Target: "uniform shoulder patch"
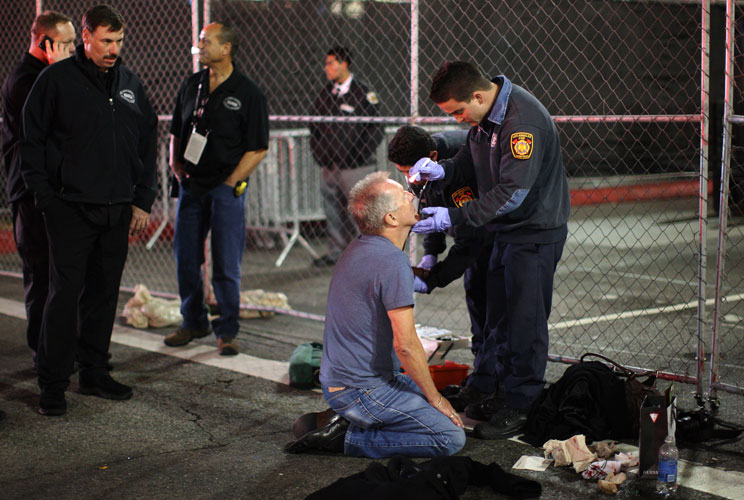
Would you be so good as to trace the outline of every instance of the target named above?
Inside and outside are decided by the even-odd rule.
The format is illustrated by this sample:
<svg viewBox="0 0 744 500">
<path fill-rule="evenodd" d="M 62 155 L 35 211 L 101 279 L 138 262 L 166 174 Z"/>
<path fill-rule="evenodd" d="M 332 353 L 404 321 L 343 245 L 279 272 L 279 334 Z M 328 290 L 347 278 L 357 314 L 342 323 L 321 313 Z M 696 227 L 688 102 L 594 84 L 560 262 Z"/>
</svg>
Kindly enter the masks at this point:
<svg viewBox="0 0 744 500">
<path fill-rule="evenodd" d="M 452 200 L 456 207 L 462 207 L 466 203 L 472 201 L 475 197 L 473 191 L 468 185 L 457 190 L 451 194 Z"/>
<path fill-rule="evenodd" d="M 366 97 L 367 101 L 372 104 L 375 105 L 379 103 L 379 101 L 378 97 L 375 92 L 367 92 Z"/>
<path fill-rule="evenodd" d="M 533 143 L 533 136 L 531 133 L 521 132 L 511 134 L 510 138 L 511 150 L 512 154 L 515 159 L 529 159 L 533 151 L 534 144 Z"/>
</svg>

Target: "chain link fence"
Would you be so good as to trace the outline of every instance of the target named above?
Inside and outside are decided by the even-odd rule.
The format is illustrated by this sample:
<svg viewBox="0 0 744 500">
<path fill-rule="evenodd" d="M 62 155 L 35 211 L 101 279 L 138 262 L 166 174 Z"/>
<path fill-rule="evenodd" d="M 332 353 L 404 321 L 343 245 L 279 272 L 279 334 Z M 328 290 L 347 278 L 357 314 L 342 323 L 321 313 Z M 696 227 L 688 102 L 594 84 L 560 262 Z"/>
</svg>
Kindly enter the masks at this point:
<svg viewBox="0 0 744 500">
<path fill-rule="evenodd" d="M 744 272 L 742 219 L 733 206 L 744 165 L 744 142 L 733 140 L 730 187 L 714 183 L 722 162 L 712 155 L 709 176 L 706 120 L 711 122 L 711 153 L 722 130 L 714 132 L 716 102 L 708 116 L 707 84 L 723 81 L 725 73 L 703 55 L 708 39 L 721 34 L 704 26 L 727 19 L 720 1 L 612 1 L 528 0 L 517 2 L 426 0 L 349 1 L 343 0 L 209 0 L 145 2 L 112 2 L 128 21 L 122 58 L 142 78 L 160 118 L 160 196 L 154 207 L 149 234 L 132 242 L 123 282 L 128 288 L 140 282 L 159 292 L 177 294 L 172 248 L 174 201 L 168 197 L 167 151 L 169 119 L 178 85 L 194 70 L 190 48 L 204 23 L 227 20 L 241 37 L 234 63 L 266 92 L 271 116 L 270 153 L 251 178 L 247 205 L 248 243 L 243 264 L 243 288 L 286 293 L 292 313 L 322 320 L 331 268 L 313 264 L 329 250 L 329 229 L 321 191 L 323 182 L 311 138 L 313 124 L 325 124 L 354 148 L 354 141 L 342 135 L 366 126 L 377 126 L 384 136 L 376 149 L 361 162 L 398 175 L 387 159 L 387 143 L 400 125 L 413 122 L 433 131 L 461 128 L 427 99 L 432 76 L 445 60 L 473 60 L 488 76 L 504 75 L 537 96 L 558 123 L 572 194 L 573 211 L 564 255 L 557 271 L 551 325 L 551 355 L 554 360 L 574 361 L 585 351 L 601 351 L 630 366 L 660 370 L 665 377 L 698 384 L 698 392 L 721 389 L 742 393 L 744 374 L 737 361 L 742 355 Z M 324 66 L 327 50 L 340 44 L 351 50 L 353 78 L 366 84 L 374 113 L 360 116 L 356 109 L 336 117 L 317 112 L 316 100 L 327 82 Z M 417 298 L 416 321 L 465 335 L 470 328 L 461 280 Z M 0 18 L 4 19 L 0 73 L 3 80 L 25 49 L 37 2 L 14 0 L 0 5 Z M 74 0 L 44 0 L 41 7 L 69 13 L 77 26 L 84 7 Z M 0 268 L 13 272 L 21 270 L 9 235 L 1 243 Z M 718 219 L 715 199 L 707 201 L 720 190 L 731 201 Z M 421 256 L 420 238 L 412 240 L 412 261 Z M 11 224 L 5 209 L 0 222 L 4 235 Z M 714 352 L 711 365 L 702 366 L 704 354 Z M 737 74 L 741 75 L 741 56 L 736 61 Z"/>
</svg>

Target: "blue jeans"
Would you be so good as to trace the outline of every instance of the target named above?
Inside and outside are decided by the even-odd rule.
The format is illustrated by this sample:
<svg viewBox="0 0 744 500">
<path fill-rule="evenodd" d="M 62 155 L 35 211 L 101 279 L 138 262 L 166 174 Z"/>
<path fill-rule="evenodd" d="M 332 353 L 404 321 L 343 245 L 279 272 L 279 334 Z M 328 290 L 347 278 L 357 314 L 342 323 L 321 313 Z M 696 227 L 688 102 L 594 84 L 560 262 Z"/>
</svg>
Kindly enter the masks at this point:
<svg viewBox="0 0 744 500">
<path fill-rule="evenodd" d="M 182 327 L 189 329 L 205 329 L 209 326 L 205 301 L 201 267 L 205 262 L 204 245 L 208 233 L 211 228 L 212 283 L 221 314 L 212 323 L 217 338 L 235 338 L 239 329 L 239 319 L 241 263 L 245 242 L 245 194 L 235 198 L 232 187 L 221 183 L 206 193 L 194 196 L 181 184 L 177 212 L 174 245 L 179 291 L 181 301 Z"/>
<path fill-rule="evenodd" d="M 345 438 L 345 455 L 383 458 L 398 454 L 410 457 L 430 457 L 451 455 L 461 450 L 465 443 L 465 433 L 446 416 L 429 404 L 421 391 L 408 375 L 401 374 L 385 385 L 371 389 L 346 388 L 336 392 L 330 392 L 323 386 L 324 397 L 331 408 L 350 422 Z"/>
</svg>

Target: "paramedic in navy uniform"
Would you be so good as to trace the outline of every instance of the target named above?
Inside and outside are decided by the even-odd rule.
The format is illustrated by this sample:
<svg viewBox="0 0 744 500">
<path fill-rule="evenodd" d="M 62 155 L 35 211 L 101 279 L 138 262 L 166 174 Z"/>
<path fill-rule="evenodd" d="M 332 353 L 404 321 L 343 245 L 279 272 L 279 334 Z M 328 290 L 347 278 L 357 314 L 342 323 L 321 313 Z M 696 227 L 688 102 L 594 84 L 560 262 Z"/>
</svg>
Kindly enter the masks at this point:
<svg viewBox="0 0 744 500">
<path fill-rule="evenodd" d="M 163 340 L 170 347 L 186 345 L 194 338 L 208 336 L 212 330 L 208 320 L 200 268 L 205 261 L 204 244 L 210 228 L 213 272 L 212 282 L 220 313 L 212 323 L 221 355 L 236 355 L 238 351 L 237 337 L 239 326 L 241 263 L 245 242 L 245 191 L 247 179 L 267 153 L 269 133 L 267 103 L 262 91 L 250 80 L 234 68 L 233 57 L 238 41 L 234 28 L 221 23 L 212 23 L 203 28 L 198 45 L 200 62 L 208 68 L 188 77 L 178 92 L 171 128 L 171 169 L 180 183 L 174 243 L 183 324 Z"/>
<path fill-rule="evenodd" d="M 71 57 L 47 67 L 38 77 L 25 104 L 23 115 L 23 139 L 21 145 L 21 173 L 44 217 L 50 249 L 50 282 L 39 341 L 38 371 L 41 394 L 39 410 L 43 415 L 60 415 L 66 412 L 65 394 L 76 355 L 79 363 L 79 392 L 117 400 L 130 399 L 132 388 L 112 379 L 108 372 L 108 353 L 117 304 L 120 281 L 128 250 L 128 236 L 142 232 L 149 224 L 149 211 L 156 195 L 157 119 L 139 79 L 121 63 L 119 56 L 123 42 L 125 23 L 120 14 L 108 5 L 97 5 L 87 11 L 82 18 L 82 43 Z"/>
<path fill-rule="evenodd" d="M 487 275 L 488 303 L 486 336 L 495 336 L 497 364 L 505 388 L 505 406 L 487 422 L 476 425 L 475 435 L 487 439 L 505 438 L 518 433 L 526 420 L 527 410 L 543 389 L 549 342 L 547 323 L 551 308 L 554 274 L 566 240 L 570 201 L 567 179 L 562 160 L 558 131 L 548 112 L 535 97 L 503 76 L 489 80 L 472 64 L 465 62 L 447 62 L 439 69 L 433 80 L 430 97 L 444 112 L 471 126 L 466 144 L 453 159 L 438 163 L 423 157 L 408 171 L 411 176 L 419 175 L 421 179 L 455 181 L 465 167 L 472 165 L 477 176 L 478 197 L 458 208 L 430 207 L 423 210 L 421 215 L 429 215 L 413 227 L 413 232 L 426 233 L 444 230 L 453 225 L 485 226 L 495 237 Z"/>
</svg>

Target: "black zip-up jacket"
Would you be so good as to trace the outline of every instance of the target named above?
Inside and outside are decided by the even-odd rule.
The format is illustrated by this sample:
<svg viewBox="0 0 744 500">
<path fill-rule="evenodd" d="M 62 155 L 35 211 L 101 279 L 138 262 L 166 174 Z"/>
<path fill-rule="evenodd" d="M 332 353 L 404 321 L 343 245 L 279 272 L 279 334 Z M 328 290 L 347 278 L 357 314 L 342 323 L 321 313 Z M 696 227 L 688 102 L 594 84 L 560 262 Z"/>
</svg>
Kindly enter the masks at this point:
<svg viewBox="0 0 744 500">
<path fill-rule="evenodd" d="M 369 164 L 372 156 L 383 137 L 382 126 L 374 123 L 310 123 L 311 148 L 315 161 L 323 167 L 333 167 L 342 169 L 353 168 Z M 353 76 L 348 92 L 338 97 L 332 94 L 334 85 L 331 81 L 324 87 L 315 102 L 314 111 L 315 115 L 348 116 L 378 116 L 376 95 Z"/>
<path fill-rule="evenodd" d="M 49 66 L 39 75 L 24 106 L 23 119 L 23 138 L 21 144 L 21 173 L 26 184 L 33 193 L 37 207 L 43 211 L 56 196 L 70 202 L 100 205 L 131 203 L 149 213 L 156 194 L 157 119 L 138 77 L 122 65 L 120 59 L 110 70 L 112 79 L 109 92 L 103 73 L 86 57 L 81 44 L 72 57 Z"/>
<path fill-rule="evenodd" d="M 2 146 L 7 176 L 7 185 L 8 201 L 13 202 L 30 195 L 23 180 L 20 170 L 20 144 L 22 128 L 22 113 L 24 104 L 36 79 L 48 64 L 26 52 L 7 78 L 2 88 L 3 113 L 4 117 L 2 128 Z"/>
</svg>

